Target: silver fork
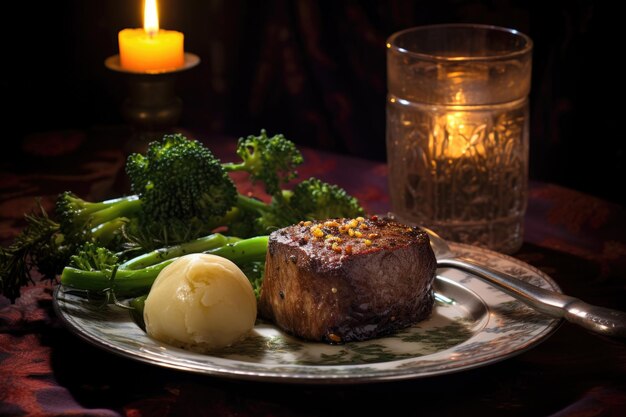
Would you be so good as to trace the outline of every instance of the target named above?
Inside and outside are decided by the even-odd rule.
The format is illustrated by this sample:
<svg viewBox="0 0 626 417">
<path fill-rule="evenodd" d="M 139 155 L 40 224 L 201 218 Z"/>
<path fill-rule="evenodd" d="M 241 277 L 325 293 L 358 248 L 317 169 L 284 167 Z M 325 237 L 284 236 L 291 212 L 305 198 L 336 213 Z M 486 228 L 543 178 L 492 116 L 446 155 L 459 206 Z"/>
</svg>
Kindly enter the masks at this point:
<svg viewBox="0 0 626 417">
<path fill-rule="evenodd" d="M 430 242 L 437 259 L 437 266 L 455 268 L 472 274 L 492 284 L 532 308 L 551 317 L 563 318 L 584 328 L 603 335 L 619 338 L 626 338 L 626 313 L 617 310 L 591 305 L 577 298 L 541 288 L 502 272 L 497 271 L 466 258 L 455 255 L 446 241 L 433 231 L 424 227 L 420 226 L 430 237 Z"/>
</svg>

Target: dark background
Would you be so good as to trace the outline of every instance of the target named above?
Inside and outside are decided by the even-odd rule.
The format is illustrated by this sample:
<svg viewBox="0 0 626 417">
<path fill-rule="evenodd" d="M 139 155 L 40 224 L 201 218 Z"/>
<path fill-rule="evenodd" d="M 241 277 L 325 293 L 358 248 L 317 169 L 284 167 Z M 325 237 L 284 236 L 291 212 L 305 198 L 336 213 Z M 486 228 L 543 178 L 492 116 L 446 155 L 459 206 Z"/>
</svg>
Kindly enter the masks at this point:
<svg viewBox="0 0 626 417">
<path fill-rule="evenodd" d="M 161 28 L 185 32 L 185 49 L 200 56 L 201 65 L 180 75 L 176 88 L 185 105 L 180 126 L 210 134 L 239 136 L 256 133 L 263 127 L 271 133 L 281 132 L 298 144 L 385 161 L 386 38 L 395 31 L 417 25 L 452 22 L 486 23 L 518 29 L 534 39 L 533 85 L 531 95 L 531 178 L 561 184 L 622 204 L 626 203 L 621 182 L 626 170 L 623 127 L 626 118 L 620 105 L 615 104 L 625 91 L 615 58 L 621 50 L 611 44 L 618 41 L 619 15 L 601 7 L 598 1 L 525 2 L 521 1 L 325 1 L 159 0 Z M 123 28 L 142 27 L 142 1 L 121 0 L 93 1 L 82 0 L 11 2 L 13 13 L 3 12 L 4 49 L 1 82 L 5 133 L 3 158 L 20 158 L 24 137 L 40 132 L 124 124 L 119 109 L 126 92 L 122 77 L 104 68 L 103 59 L 117 53 L 117 32 Z"/>
</svg>

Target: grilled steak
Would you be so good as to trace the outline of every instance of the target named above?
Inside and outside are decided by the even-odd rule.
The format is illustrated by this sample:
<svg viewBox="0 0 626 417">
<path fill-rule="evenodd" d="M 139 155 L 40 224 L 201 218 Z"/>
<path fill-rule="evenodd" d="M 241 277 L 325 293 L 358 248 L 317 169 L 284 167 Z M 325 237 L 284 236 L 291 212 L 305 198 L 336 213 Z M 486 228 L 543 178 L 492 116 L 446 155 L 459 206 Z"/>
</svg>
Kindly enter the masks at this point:
<svg viewBox="0 0 626 417">
<path fill-rule="evenodd" d="M 432 285 L 436 269 L 436 260 L 426 233 L 417 228 L 400 224 L 374 216 L 368 219 L 336 219 L 320 222 L 304 222 L 275 231 L 270 236 L 265 273 L 259 305 L 260 314 L 287 331 L 305 339 L 335 343 L 369 339 L 391 333 L 427 318 L 432 311 L 434 300 Z"/>
</svg>

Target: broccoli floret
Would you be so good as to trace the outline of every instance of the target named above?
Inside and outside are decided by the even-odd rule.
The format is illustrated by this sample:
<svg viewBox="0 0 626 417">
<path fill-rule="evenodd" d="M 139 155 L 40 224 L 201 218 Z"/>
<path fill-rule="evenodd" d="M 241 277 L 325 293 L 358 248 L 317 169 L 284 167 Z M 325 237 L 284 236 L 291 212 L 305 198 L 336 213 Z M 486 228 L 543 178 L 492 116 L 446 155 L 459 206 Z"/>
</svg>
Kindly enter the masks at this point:
<svg viewBox="0 0 626 417">
<path fill-rule="evenodd" d="M 237 205 L 244 210 L 257 212 L 255 233 L 260 234 L 266 234 L 276 229 L 297 223 L 303 220 L 321 220 L 330 218 L 362 216 L 364 212 L 357 199 L 351 196 L 343 189 L 335 185 L 329 184 L 313 177 L 298 184 L 291 190 L 283 190 L 279 198 L 273 198 L 270 204 L 251 198 L 243 196 L 239 196 Z"/>
<path fill-rule="evenodd" d="M 111 251 L 103 247 L 100 247 L 92 243 L 85 243 L 70 260 L 69 266 L 86 271 L 99 271 L 105 273 L 111 273 L 118 264 L 119 260 L 118 256 Z"/>
<path fill-rule="evenodd" d="M 163 136 L 163 140 L 151 142 L 145 155 L 133 154 L 128 157 L 126 171 L 130 178 L 132 191 L 137 195 L 101 202 L 88 202 L 69 192 L 61 194 L 57 203 L 57 213 L 60 219 L 61 229 L 64 234 L 80 241 L 95 241 L 102 245 L 112 246 L 126 225 L 127 237 L 136 245 L 148 249 L 192 239 L 208 232 L 207 226 L 214 217 L 223 216 L 236 202 L 236 188 L 218 159 L 205 147 L 197 141 L 187 139 L 181 134 Z"/>
<path fill-rule="evenodd" d="M 227 227 L 228 233 L 229 235 L 236 236 L 243 238 L 247 238 L 263 234 L 259 230 L 257 219 L 258 221 L 259 211 L 243 207 L 238 207 L 236 206 L 229 212 L 227 216 L 218 223 Z"/>
<path fill-rule="evenodd" d="M 162 141 L 151 143 L 146 155 L 134 154 L 129 156 L 126 167 L 126 172 L 130 178 L 133 192 L 139 195 L 142 202 L 142 210 L 149 219 L 156 222 L 167 222 L 173 219 L 184 221 L 190 219 L 224 215 L 235 204 L 237 191 L 235 185 L 222 167 L 221 163 L 209 150 L 196 140 L 190 140 L 179 134 L 165 136 Z"/>
<path fill-rule="evenodd" d="M 335 185 L 329 184 L 313 177 L 301 182 L 295 186 L 288 200 L 288 204 L 296 217 L 300 220 L 319 220 L 336 217 L 342 217 L 351 218 L 363 215 L 364 212 L 357 199 L 351 196 L 342 188 Z"/>
<path fill-rule="evenodd" d="M 85 201 L 70 193 L 61 194 L 56 208 L 61 221 L 62 231 L 66 234 L 74 236 L 80 233 L 82 241 L 94 241 L 108 247 L 115 247 L 120 234 L 135 247 L 147 250 L 186 241 L 208 233 L 215 219 L 224 215 L 235 204 L 237 191 L 234 184 L 215 156 L 198 141 L 188 139 L 181 134 L 163 136 L 162 140 L 150 143 L 145 155 L 133 154 L 128 157 L 126 170 L 131 182 L 131 189 L 135 195 L 114 200 L 95 203 Z"/>
<path fill-rule="evenodd" d="M 300 152 L 293 143 L 280 134 L 269 137 L 264 129 L 261 133 L 258 137 L 252 135 L 238 139 L 237 154 L 242 158 L 242 163 L 228 163 L 223 165 L 227 171 L 245 171 L 249 173 L 252 181 L 260 181 L 264 183 L 266 192 L 270 195 L 279 195 L 281 184 L 285 184 L 297 176 L 296 167 L 304 161 Z"/>
<path fill-rule="evenodd" d="M 60 222 L 60 229 L 63 234 L 70 237 L 74 240 L 88 241 L 93 239 L 92 231 L 103 238 L 101 243 L 107 243 L 113 240 L 116 234 L 126 222 L 128 217 L 134 216 L 141 209 L 141 203 L 136 195 L 100 202 L 89 202 L 82 199 L 70 192 L 64 192 L 57 197 L 56 212 Z M 98 241 L 98 236 L 94 237 Z"/>
</svg>

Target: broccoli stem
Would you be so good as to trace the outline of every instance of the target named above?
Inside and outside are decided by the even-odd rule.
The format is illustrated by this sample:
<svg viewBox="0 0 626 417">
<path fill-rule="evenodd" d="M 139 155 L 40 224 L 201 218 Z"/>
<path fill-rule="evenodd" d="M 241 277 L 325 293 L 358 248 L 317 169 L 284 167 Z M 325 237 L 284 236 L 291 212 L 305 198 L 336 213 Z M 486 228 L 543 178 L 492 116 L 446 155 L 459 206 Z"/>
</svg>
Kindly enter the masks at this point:
<svg viewBox="0 0 626 417">
<path fill-rule="evenodd" d="M 97 205 L 101 205 L 104 209 L 105 207 L 114 205 L 124 201 L 131 201 L 139 199 L 139 196 L 135 195 L 125 195 L 127 196 L 118 197 L 100 202 L 96 203 L 88 203 L 90 204 Z"/>
<path fill-rule="evenodd" d="M 213 234 L 205 238 L 168 248 L 164 250 L 157 250 L 130 260 L 119 266 L 113 280 L 111 280 L 110 274 L 100 271 L 83 270 L 72 267 L 65 267 L 61 275 L 61 284 L 73 288 L 90 291 L 102 291 L 113 288 L 117 297 L 129 297 L 148 293 L 152 284 L 162 269 L 173 262 L 176 258 L 185 254 L 204 252 L 224 257 L 238 264 L 265 260 L 268 242 L 268 236 L 260 236 L 242 240 L 217 234 Z"/>
<path fill-rule="evenodd" d="M 208 227 L 210 230 L 219 228 L 220 227 L 229 225 L 239 220 L 242 215 L 241 208 L 237 205 L 233 206 L 225 215 L 214 220 L 208 223 Z"/>
<path fill-rule="evenodd" d="M 189 253 L 196 253 L 206 251 L 239 241 L 240 239 L 236 237 L 228 237 L 217 233 L 175 246 L 158 249 L 136 257 L 121 264 L 119 270 L 136 270 L 170 259 L 182 256 Z"/>
<path fill-rule="evenodd" d="M 134 298 L 129 301 L 129 306 L 132 307 L 131 314 L 136 323 L 145 331 L 145 324 L 143 316 L 145 306 L 145 302 L 147 298 L 147 295 L 144 295 Z"/>
<path fill-rule="evenodd" d="M 90 225 L 94 227 L 119 218 L 122 217 L 131 217 L 141 209 L 141 200 L 136 196 L 133 198 L 122 199 L 100 210 L 90 213 L 89 218 Z"/>
<path fill-rule="evenodd" d="M 205 251 L 205 253 L 216 255 L 226 258 L 238 264 L 242 264 L 250 262 L 261 261 L 265 260 L 268 244 L 269 236 L 258 236 L 256 237 L 250 238 L 227 244 L 212 250 Z"/>
<path fill-rule="evenodd" d="M 268 211 L 268 205 L 262 201 L 253 198 L 247 197 L 238 193 L 236 206 L 245 209 L 251 210 L 255 210 L 261 212 Z"/>
<path fill-rule="evenodd" d="M 222 163 L 222 166 L 224 170 L 228 172 L 241 171 L 248 171 L 248 164 L 244 163 L 245 162 L 237 163 L 227 162 L 229 163 Z"/>
<path fill-rule="evenodd" d="M 80 210 L 81 214 L 86 215 L 102 210 L 103 210 L 120 203 L 120 202 L 132 200 L 136 200 L 138 197 L 134 195 L 121 197 L 100 202 L 92 202 L 86 201 L 72 195 L 73 196 L 68 196 L 69 200 L 75 202 L 81 206 Z"/>
<path fill-rule="evenodd" d="M 118 235 L 118 233 L 123 226 L 128 223 L 128 219 L 124 217 L 122 217 L 106 222 L 95 227 L 91 230 L 91 234 L 94 239 L 100 244 L 105 246 L 112 242 L 114 238 Z"/>
<path fill-rule="evenodd" d="M 154 281 L 162 270 L 176 259 L 169 259 L 155 265 L 136 270 L 126 270 L 118 269 L 113 281 L 109 275 L 99 271 L 88 271 L 70 267 L 65 267 L 61 275 L 61 284 L 73 288 L 90 291 L 100 292 L 112 288 L 113 288 L 117 297 L 126 297 L 140 295 L 148 293 Z"/>
</svg>

